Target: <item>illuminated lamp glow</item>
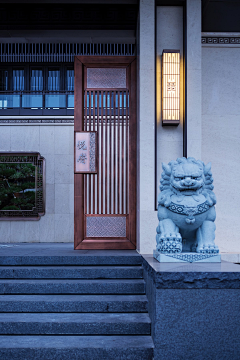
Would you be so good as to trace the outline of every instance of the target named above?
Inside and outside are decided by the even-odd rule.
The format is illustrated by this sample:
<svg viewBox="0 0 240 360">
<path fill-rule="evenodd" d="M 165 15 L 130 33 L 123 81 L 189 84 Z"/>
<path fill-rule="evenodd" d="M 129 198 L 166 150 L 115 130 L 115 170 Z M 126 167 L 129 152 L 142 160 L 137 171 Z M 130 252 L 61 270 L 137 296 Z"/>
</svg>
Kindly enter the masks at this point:
<svg viewBox="0 0 240 360">
<path fill-rule="evenodd" d="M 180 50 L 163 50 L 162 57 L 162 125 L 178 125 L 180 121 Z"/>
</svg>

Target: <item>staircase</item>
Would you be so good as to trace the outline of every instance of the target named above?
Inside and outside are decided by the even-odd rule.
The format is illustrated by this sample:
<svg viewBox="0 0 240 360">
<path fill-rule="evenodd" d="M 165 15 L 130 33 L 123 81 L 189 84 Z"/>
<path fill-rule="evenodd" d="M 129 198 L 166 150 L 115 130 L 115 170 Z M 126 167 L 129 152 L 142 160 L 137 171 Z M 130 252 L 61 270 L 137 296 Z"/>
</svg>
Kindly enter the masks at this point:
<svg viewBox="0 0 240 360">
<path fill-rule="evenodd" d="M 73 359 L 90 360 L 110 359 L 147 360 L 153 358 L 153 345 L 151 335 L 151 322 L 147 311 L 148 307 L 140 255 L 132 256 L 110 256 L 79 256 L 29 256 L 25 257 L 11 256 L 1 257 L 0 276 L 0 358 L 10 360 L 19 359 L 35 360 L 62 359 L 75 360 Z"/>
</svg>

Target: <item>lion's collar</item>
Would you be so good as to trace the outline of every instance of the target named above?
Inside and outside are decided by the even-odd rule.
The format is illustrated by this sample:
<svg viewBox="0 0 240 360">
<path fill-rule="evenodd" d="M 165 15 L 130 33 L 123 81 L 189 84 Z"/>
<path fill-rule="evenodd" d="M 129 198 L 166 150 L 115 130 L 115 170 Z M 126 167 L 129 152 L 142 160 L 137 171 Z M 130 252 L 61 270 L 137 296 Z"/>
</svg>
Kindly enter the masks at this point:
<svg viewBox="0 0 240 360">
<path fill-rule="evenodd" d="M 209 210 L 210 206 L 206 200 L 205 202 L 200 204 L 196 206 L 190 207 L 192 206 L 187 206 L 180 204 L 176 204 L 172 202 L 170 204 L 168 208 L 168 210 L 170 210 L 172 212 L 184 215 L 191 216 L 201 214 Z"/>
</svg>

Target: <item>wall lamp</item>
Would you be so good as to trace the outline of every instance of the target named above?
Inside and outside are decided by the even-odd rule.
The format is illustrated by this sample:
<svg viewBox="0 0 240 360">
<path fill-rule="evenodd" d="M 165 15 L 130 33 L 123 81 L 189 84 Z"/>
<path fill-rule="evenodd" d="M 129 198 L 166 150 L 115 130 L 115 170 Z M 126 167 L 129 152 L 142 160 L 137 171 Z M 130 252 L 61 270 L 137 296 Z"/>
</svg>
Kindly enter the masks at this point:
<svg viewBox="0 0 240 360">
<path fill-rule="evenodd" d="M 179 125 L 180 121 L 180 50 L 163 50 L 162 57 L 162 125 Z"/>
</svg>

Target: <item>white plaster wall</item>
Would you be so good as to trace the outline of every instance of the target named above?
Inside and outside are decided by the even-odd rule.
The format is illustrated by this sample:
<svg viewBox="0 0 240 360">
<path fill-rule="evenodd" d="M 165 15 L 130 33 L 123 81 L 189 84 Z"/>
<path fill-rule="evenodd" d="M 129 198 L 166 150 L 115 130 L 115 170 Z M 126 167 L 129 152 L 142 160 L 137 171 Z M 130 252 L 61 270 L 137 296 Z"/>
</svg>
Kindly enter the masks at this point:
<svg viewBox="0 0 240 360">
<path fill-rule="evenodd" d="M 182 53 L 183 45 L 183 12 L 182 7 L 157 7 L 156 13 L 157 29 L 157 46 L 156 73 L 155 70 L 155 16 L 154 1 L 150 0 L 140 0 L 139 17 L 138 50 L 138 102 L 139 106 L 138 111 L 138 199 L 137 234 L 137 249 L 142 253 L 151 253 L 156 246 L 156 229 L 158 222 L 157 218 L 155 189 L 156 185 L 156 171 L 159 182 L 161 171 L 161 162 L 167 162 L 182 155 L 183 141 L 183 130 L 182 126 L 183 120 L 182 109 L 181 112 L 181 124 L 177 127 L 173 128 L 167 127 L 163 128 L 161 124 L 161 102 L 157 100 L 157 154 L 155 154 L 155 76 L 157 76 L 156 88 L 157 92 L 157 99 L 161 96 L 161 58 L 162 50 L 171 48 L 180 49 Z M 155 169 L 155 155 L 157 156 L 157 169 Z"/>
<path fill-rule="evenodd" d="M 207 162 L 212 161 L 212 170 L 214 181 L 214 191 L 217 197 L 217 201 L 216 210 L 217 214 L 216 223 L 216 242 L 222 252 L 240 252 L 240 242 L 239 238 L 240 230 L 240 194 L 239 190 L 240 168 L 239 162 L 240 156 L 240 113 L 239 109 L 240 99 L 240 68 L 239 64 L 240 54 L 240 48 L 220 47 L 202 47 L 202 161 Z"/>
<path fill-rule="evenodd" d="M 186 62 L 187 79 L 186 83 L 187 87 L 187 104 L 186 108 L 187 114 L 187 157 L 194 157 L 197 159 L 201 159 L 201 141 L 202 137 L 201 132 L 201 97 L 202 93 L 201 86 L 201 0 L 187 0 L 186 5 L 187 17 L 186 21 L 187 25 L 187 64 Z"/>
<path fill-rule="evenodd" d="M 137 209 L 137 248 L 140 253 L 151 253 L 155 245 L 156 212 L 154 211 L 155 193 L 154 189 L 155 177 L 155 85 L 155 0 L 140 0 L 139 5 L 139 31 L 138 54 L 138 85 L 139 89 L 138 100 L 138 156 L 137 183 L 138 198 Z"/>
<path fill-rule="evenodd" d="M 73 204 L 74 198 L 73 194 L 74 190 L 74 180 L 73 176 L 74 172 L 73 165 L 74 158 L 73 153 L 74 148 L 73 144 L 74 136 L 72 125 L 32 125 L 18 125 L 0 126 L 0 151 L 38 151 L 46 160 L 46 214 L 38 221 L 0 221 L 0 242 L 73 242 L 74 236 L 74 208 Z"/>
<path fill-rule="evenodd" d="M 180 6 L 157 6 L 157 45 L 156 50 L 157 54 L 156 59 L 156 90 L 157 138 L 157 179 L 156 179 L 157 195 L 159 192 L 159 182 L 162 171 L 162 162 L 167 163 L 178 158 L 183 156 L 183 8 Z M 180 50 L 180 59 L 181 57 L 180 70 L 181 75 L 180 84 L 180 124 L 177 126 L 162 126 L 161 110 L 162 103 L 161 99 L 162 99 L 161 89 L 162 51 L 165 49 L 169 49 Z M 157 220 L 157 214 L 156 216 L 156 222 Z"/>
</svg>

